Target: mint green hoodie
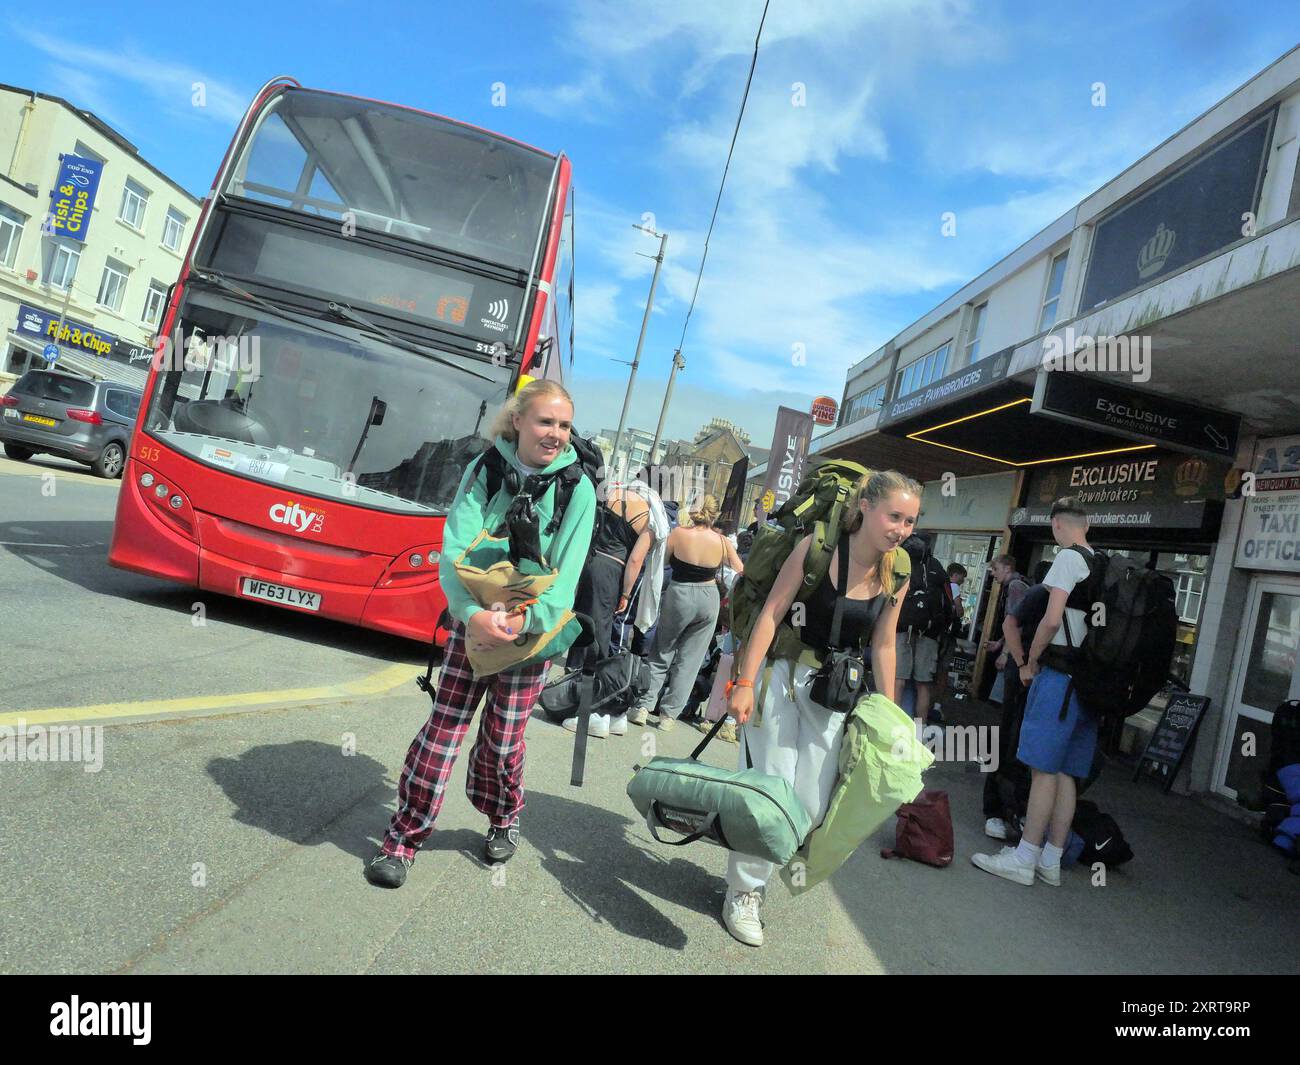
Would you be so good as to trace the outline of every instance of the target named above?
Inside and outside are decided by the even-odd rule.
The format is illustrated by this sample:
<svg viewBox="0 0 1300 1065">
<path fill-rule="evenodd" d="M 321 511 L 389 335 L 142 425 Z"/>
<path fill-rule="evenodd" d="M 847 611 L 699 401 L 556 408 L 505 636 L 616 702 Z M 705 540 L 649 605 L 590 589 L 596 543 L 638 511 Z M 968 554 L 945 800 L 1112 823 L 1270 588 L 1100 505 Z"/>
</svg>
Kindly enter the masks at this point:
<svg viewBox="0 0 1300 1065">
<path fill-rule="evenodd" d="M 596 501 L 595 488 L 586 476 L 577 483 L 558 531 L 548 537 L 546 529 L 554 512 L 556 485 L 552 484 L 536 505 L 542 556 L 559 572 L 556 579 L 528 611 L 525 632 L 532 634 L 546 632 L 559 624 L 562 613 L 573 608 L 576 588 L 586 560 L 594 526 Z M 504 485 L 490 501 L 487 497 L 486 472 L 476 458 L 465 472 L 447 516 L 441 551 L 440 582 L 452 615 L 464 624 L 482 608 L 466 590 L 453 565 L 484 528 L 495 529 L 501 522 L 513 497 Z M 494 448 L 525 477 L 514 444 L 497 435 Z M 551 474 L 579 461 L 575 449 L 570 445 L 541 472 Z"/>
</svg>

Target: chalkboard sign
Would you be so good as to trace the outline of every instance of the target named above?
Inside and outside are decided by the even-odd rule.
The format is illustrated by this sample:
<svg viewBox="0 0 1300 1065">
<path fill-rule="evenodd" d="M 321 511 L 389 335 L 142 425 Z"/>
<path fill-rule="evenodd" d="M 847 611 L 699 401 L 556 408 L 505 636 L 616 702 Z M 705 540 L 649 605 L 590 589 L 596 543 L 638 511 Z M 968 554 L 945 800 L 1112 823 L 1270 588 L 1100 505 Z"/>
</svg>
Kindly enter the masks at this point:
<svg viewBox="0 0 1300 1065">
<path fill-rule="evenodd" d="M 1136 781 L 1144 771 L 1163 780 L 1165 793 L 1169 791 L 1191 745 L 1210 701 L 1209 697 L 1187 693 L 1177 693 L 1170 696 L 1161 717 L 1139 762 L 1134 775 Z"/>
</svg>

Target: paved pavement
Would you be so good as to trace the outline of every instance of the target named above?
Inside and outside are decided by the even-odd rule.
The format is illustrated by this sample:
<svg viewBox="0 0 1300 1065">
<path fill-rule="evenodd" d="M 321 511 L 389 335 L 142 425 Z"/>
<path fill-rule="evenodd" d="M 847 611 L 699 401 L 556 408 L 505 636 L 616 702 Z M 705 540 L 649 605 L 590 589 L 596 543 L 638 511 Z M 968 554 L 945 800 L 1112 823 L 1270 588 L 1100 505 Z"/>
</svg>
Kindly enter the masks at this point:
<svg viewBox="0 0 1300 1065">
<path fill-rule="evenodd" d="M 360 872 L 393 808 L 396 777 L 407 745 L 427 715 L 429 700 L 408 681 L 370 694 L 299 700 L 299 705 L 162 720 L 105 727 L 100 771 L 75 763 L 0 764 L 0 972 L 889 972 L 1295 973 L 1300 952 L 1300 882 L 1243 822 L 1192 800 L 1131 783 L 1118 766 L 1105 773 L 1091 795 L 1119 819 L 1138 857 L 1099 886 L 1075 869 L 1060 888 L 1011 886 L 970 866 L 970 853 L 994 845 L 983 837 L 976 766 L 940 763 L 926 778 L 952 795 L 958 860 L 943 870 L 878 857 L 894 831 L 889 823 L 827 884 L 796 900 L 775 883 L 767 907 L 768 945 L 758 951 L 733 942 L 718 921 L 725 854 L 703 843 L 677 849 L 653 842 L 623 792 L 634 767 L 654 752 L 685 755 L 699 737 L 693 730 L 643 731 L 592 744 L 587 785 L 577 790 L 567 784 L 572 737 L 539 717 L 530 726 L 523 846 L 514 861 L 493 871 L 477 859 L 484 822 L 463 796 L 464 766 L 457 765 L 440 825 L 400 892 L 369 887 Z M 54 497 L 40 495 L 41 478 L 0 467 L 0 707 L 0 725 L 38 709 L 189 695 L 197 698 L 353 682 L 420 659 L 415 645 L 275 610 L 209 597 L 206 628 L 190 624 L 193 593 L 110 569 L 103 563 L 115 494 L 111 485 L 59 473 Z M 735 747 L 715 742 L 705 756 L 721 763 L 735 757 Z M 970 720 L 990 721 L 990 711 L 976 704 Z"/>
</svg>

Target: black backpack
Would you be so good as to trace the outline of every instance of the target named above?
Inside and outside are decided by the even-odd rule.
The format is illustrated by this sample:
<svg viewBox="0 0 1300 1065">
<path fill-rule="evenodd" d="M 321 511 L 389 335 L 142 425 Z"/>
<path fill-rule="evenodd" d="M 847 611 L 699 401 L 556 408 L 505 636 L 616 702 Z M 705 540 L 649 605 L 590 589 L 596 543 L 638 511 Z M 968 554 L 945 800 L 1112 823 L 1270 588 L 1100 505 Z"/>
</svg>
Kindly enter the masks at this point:
<svg viewBox="0 0 1300 1065">
<path fill-rule="evenodd" d="M 1080 864 L 1091 867 L 1094 863 L 1100 862 L 1112 869 L 1129 861 L 1134 857 L 1134 853 L 1113 817 L 1100 811 L 1096 803 L 1085 799 L 1078 799 L 1072 826 L 1074 831 L 1082 838 L 1084 845 L 1078 860 Z"/>
<path fill-rule="evenodd" d="M 578 456 L 578 461 L 557 472 L 540 484 L 540 490 L 535 493 L 535 501 L 540 499 L 552 482 L 557 484 L 557 494 L 552 518 L 546 529 L 548 535 L 553 535 L 559 528 L 576 486 L 584 476 L 591 480 L 600 497 L 600 488 L 605 471 L 604 457 L 594 444 L 580 436 L 576 430 L 571 432 L 570 441 Z M 480 459 L 481 466 L 486 472 L 486 487 L 489 504 L 504 483 L 510 490 L 512 495 L 518 494 L 522 485 L 522 479 L 518 470 L 508 466 L 500 452 L 490 444 Z M 598 506 L 598 514 L 603 508 Z"/>
<path fill-rule="evenodd" d="M 1098 550 L 1089 561 L 1090 577 L 1071 593 L 1067 606 L 1083 610 L 1088 629 L 1082 643 L 1068 659 L 1074 689 L 1083 705 L 1097 715 L 1108 719 L 1125 718 L 1142 710 L 1167 683 L 1176 642 L 1178 620 L 1173 583 L 1167 576 L 1150 569 L 1133 567 L 1122 562 L 1114 565 Z M 1104 604 L 1104 624 L 1093 625 L 1093 607 L 1098 603 Z M 1067 642 L 1071 639 L 1068 623 L 1063 620 Z M 1088 556 L 1078 546 L 1069 548 Z"/>
<path fill-rule="evenodd" d="M 920 546 L 918 539 L 910 539 L 902 544 L 912 560 L 912 579 L 900 611 L 898 628 L 901 633 L 913 628 L 926 637 L 938 637 L 951 623 L 951 612 L 944 586 L 947 581 L 947 575 L 941 564 L 934 557 L 928 545 Z"/>
</svg>

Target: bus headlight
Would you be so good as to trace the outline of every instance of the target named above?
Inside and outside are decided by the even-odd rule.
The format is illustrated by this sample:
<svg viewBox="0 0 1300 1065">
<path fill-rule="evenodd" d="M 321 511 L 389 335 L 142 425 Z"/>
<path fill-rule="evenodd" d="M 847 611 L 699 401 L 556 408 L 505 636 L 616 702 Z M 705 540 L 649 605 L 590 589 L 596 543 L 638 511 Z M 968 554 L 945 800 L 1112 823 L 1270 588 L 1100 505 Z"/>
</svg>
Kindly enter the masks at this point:
<svg viewBox="0 0 1300 1065">
<path fill-rule="evenodd" d="M 146 472 L 141 475 L 139 481 L 140 485 L 145 488 L 151 487 L 154 483 L 155 479 L 153 473 Z"/>
<path fill-rule="evenodd" d="M 411 567 L 416 568 L 420 567 L 423 563 L 423 556 L 419 553 L 412 553 L 408 560 Z"/>
<path fill-rule="evenodd" d="M 154 491 L 157 498 L 162 499 L 167 497 L 169 490 L 165 484 L 160 483 L 155 487 Z"/>
<path fill-rule="evenodd" d="M 171 496 L 168 504 L 174 509 L 179 509 L 183 506 L 184 500 L 179 494 Z"/>
</svg>

